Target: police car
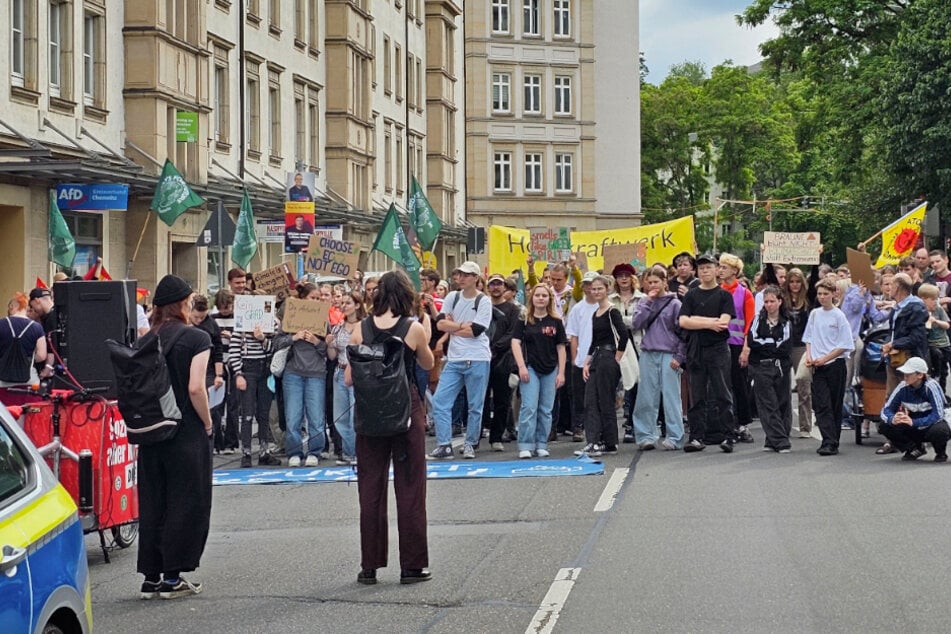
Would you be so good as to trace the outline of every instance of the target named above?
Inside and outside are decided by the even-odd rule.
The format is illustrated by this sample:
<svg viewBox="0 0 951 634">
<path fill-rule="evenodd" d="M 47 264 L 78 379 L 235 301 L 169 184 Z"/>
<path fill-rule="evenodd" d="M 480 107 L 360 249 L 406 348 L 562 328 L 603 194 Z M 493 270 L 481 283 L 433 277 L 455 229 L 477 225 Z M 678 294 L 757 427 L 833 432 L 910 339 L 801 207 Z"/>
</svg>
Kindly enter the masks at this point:
<svg viewBox="0 0 951 634">
<path fill-rule="evenodd" d="M 7 634 L 34 633 L 89 633 L 92 628 L 90 584 L 83 535 L 75 504 L 66 490 L 61 486 L 35 448 L 4 407 L 0 404 L 0 550 L 0 632 Z"/>
</svg>

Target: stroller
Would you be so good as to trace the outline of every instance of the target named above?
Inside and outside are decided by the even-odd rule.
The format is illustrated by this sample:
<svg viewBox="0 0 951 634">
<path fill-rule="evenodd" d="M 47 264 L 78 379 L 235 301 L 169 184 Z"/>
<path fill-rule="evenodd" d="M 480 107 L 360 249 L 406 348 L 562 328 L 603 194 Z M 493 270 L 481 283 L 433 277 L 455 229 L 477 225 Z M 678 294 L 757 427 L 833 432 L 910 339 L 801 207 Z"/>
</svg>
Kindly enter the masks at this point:
<svg viewBox="0 0 951 634">
<path fill-rule="evenodd" d="M 851 418 L 855 432 L 855 444 L 862 444 L 862 426 L 865 421 L 881 423 L 880 415 L 886 400 L 886 360 L 881 349 L 891 336 L 888 322 L 870 327 L 862 336 L 864 346 L 855 375 L 860 379 L 852 388 Z"/>
</svg>

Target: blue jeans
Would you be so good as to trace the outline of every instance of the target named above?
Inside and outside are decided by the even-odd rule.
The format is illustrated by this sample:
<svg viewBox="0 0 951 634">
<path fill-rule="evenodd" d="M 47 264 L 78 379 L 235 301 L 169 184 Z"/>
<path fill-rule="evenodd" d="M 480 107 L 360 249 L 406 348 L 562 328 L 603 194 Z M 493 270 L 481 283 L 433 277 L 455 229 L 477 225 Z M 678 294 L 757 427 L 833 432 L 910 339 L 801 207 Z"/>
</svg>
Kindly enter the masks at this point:
<svg viewBox="0 0 951 634">
<path fill-rule="evenodd" d="M 333 401 L 334 425 L 341 439 L 343 454 L 351 457 L 355 456 L 355 445 L 356 437 L 354 429 L 354 389 L 345 385 L 345 369 L 338 368 L 334 376 L 333 389 Z"/>
<path fill-rule="evenodd" d="M 287 427 L 285 441 L 286 452 L 289 457 L 303 457 L 301 434 L 302 425 L 306 414 L 308 434 L 307 455 L 318 456 L 324 450 L 326 441 L 325 434 L 325 405 L 326 379 L 322 377 L 304 377 L 291 372 L 285 372 L 283 376 L 283 386 Z"/>
<path fill-rule="evenodd" d="M 528 365 L 529 383 L 519 383 L 521 398 L 518 426 L 518 450 L 523 451 L 532 451 L 538 449 L 547 449 L 549 435 L 551 430 L 552 418 L 552 412 L 555 396 L 555 381 L 557 374 L 557 369 L 547 374 L 538 374 L 532 367 Z"/>
<path fill-rule="evenodd" d="M 433 411 L 438 445 L 451 445 L 452 407 L 458 393 L 464 386 L 466 390 L 469 410 L 466 434 L 466 443 L 476 446 L 481 438 L 482 412 L 489 377 L 490 361 L 448 361 L 440 376 L 438 387 L 434 399 Z"/>
<path fill-rule="evenodd" d="M 655 443 L 659 437 L 657 422 L 659 413 L 659 402 L 661 394 L 663 398 L 667 438 L 680 449 L 684 443 L 684 428 L 681 407 L 681 384 L 680 371 L 671 368 L 670 364 L 673 357 L 671 353 L 652 351 L 642 351 L 640 358 L 640 376 L 633 414 L 633 425 L 636 443 Z"/>
</svg>

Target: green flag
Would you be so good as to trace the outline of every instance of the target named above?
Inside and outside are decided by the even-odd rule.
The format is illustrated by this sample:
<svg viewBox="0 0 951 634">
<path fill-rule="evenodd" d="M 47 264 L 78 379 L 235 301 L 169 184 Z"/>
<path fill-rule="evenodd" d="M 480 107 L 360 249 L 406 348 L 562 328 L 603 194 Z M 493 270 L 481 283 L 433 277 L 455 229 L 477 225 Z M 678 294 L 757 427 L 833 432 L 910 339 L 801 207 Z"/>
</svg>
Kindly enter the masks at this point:
<svg viewBox="0 0 951 634">
<path fill-rule="evenodd" d="M 421 289 L 420 271 L 420 262 L 414 254 L 399 220 L 395 206 L 391 204 L 377 236 L 372 249 L 380 251 L 398 263 L 402 265 L 413 282 L 417 290 Z"/>
<path fill-rule="evenodd" d="M 516 303 L 526 307 L 526 299 L 527 297 L 524 277 L 520 268 L 516 272 L 516 280 L 517 290 L 514 299 Z M 528 310 L 533 310 L 533 307 L 527 306 Z"/>
<path fill-rule="evenodd" d="M 423 250 L 431 251 L 442 228 L 442 224 L 438 216 L 433 209 L 414 175 L 412 179 L 407 208 L 411 225 Z"/>
<path fill-rule="evenodd" d="M 58 207 L 55 190 L 50 190 L 49 195 L 48 226 L 48 260 L 66 268 L 71 268 L 76 253 L 75 241 Z"/>
<path fill-rule="evenodd" d="M 257 241 L 255 230 L 253 213 L 247 189 L 244 189 L 231 253 L 231 260 L 243 269 L 247 269 L 248 264 L 257 252 Z"/>
<path fill-rule="evenodd" d="M 193 192 L 183 177 L 174 166 L 170 160 L 166 160 L 150 206 L 168 226 L 172 226 L 175 220 L 188 209 L 203 204 L 204 200 Z"/>
</svg>

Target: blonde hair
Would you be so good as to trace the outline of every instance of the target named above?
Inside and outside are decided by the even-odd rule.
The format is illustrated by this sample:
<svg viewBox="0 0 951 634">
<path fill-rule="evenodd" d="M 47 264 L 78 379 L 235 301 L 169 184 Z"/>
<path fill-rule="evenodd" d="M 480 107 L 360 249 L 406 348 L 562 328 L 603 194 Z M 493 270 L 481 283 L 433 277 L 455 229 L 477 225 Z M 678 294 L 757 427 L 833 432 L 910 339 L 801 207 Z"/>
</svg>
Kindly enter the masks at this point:
<svg viewBox="0 0 951 634">
<path fill-rule="evenodd" d="M 730 266 L 736 270 L 739 275 L 743 270 L 743 261 L 738 257 L 729 253 L 724 253 L 720 255 L 719 262 L 722 265 Z"/>
<path fill-rule="evenodd" d="M 536 319 L 534 313 L 534 308 L 533 299 L 536 292 L 541 289 L 548 293 L 548 300 L 546 310 L 548 316 L 556 319 L 560 319 L 556 313 L 554 307 L 554 294 L 545 284 L 538 284 L 528 291 L 527 302 L 526 322 L 533 325 Z"/>
<path fill-rule="evenodd" d="M 926 299 L 937 299 L 939 295 L 939 288 L 933 284 L 925 283 L 920 286 L 917 294 L 919 298 Z"/>
</svg>

